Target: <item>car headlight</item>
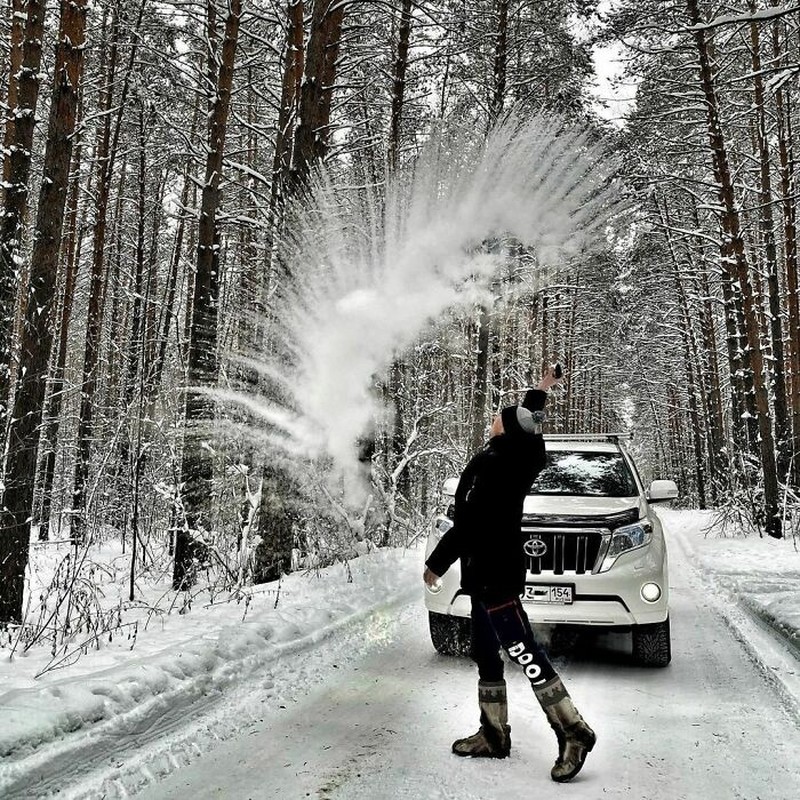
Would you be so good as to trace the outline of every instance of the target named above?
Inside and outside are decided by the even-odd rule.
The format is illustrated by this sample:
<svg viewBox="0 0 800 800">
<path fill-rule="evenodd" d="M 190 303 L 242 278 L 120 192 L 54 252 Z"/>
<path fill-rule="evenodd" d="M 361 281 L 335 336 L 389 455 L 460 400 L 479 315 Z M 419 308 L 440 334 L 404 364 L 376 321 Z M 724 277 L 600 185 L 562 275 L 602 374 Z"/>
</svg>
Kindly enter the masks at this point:
<svg viewBox="0 0 800 800">
<path fill-rule="evenodd" d="M 652 538 L 652 526 L 646 520 L 642 520 L 637 523 L 620 527 L 613 531 L 606 555 L 600 572 L 607 571 L 621 554 L 648 544 Z"/>
</svg>

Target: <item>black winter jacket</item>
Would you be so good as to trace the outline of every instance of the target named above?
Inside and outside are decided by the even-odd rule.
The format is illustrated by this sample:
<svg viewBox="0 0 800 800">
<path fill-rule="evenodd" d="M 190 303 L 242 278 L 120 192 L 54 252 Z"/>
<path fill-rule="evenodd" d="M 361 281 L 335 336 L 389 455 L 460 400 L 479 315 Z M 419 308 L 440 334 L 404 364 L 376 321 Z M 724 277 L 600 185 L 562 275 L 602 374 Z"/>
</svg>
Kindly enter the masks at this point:
<svg viewBox="0 0 800 800">
<path fill-rule="evenodd" d="M 521 527 L 524 500 L 533 482 L 546 463 L 545 445 L 541 434 L 516 433 L 496 436 L 470 460 L 462 473 L 455 495 L 454 525 L 441 539 L 426 561 L 426 567 L 441 577 L 457 559 L 461 558 L 461 585 L 464 592 L 483 601 L 493 603 L 516 597 L 523 593 L 526 573 Z M 532 390 L 525 404 L 530 410 L 543 409 L 547 394 L 542 391 Z"/>
</svg>

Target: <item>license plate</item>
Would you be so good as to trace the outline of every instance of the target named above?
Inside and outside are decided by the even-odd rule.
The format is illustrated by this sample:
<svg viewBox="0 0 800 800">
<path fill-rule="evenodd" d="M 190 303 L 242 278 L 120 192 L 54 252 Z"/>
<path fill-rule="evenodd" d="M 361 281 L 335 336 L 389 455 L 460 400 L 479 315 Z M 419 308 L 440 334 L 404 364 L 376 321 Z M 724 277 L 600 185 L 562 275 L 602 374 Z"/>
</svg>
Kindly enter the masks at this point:
<svg viewBox="0 0 800 800">
<path fill-rule="evenodd" d="M 573 587 L 560 585 L 558 586 L 527 584 L 524 591 L 523 599 L 531 602 L 561 604 L 572 604 L 573 600 Z"/>
</svg>

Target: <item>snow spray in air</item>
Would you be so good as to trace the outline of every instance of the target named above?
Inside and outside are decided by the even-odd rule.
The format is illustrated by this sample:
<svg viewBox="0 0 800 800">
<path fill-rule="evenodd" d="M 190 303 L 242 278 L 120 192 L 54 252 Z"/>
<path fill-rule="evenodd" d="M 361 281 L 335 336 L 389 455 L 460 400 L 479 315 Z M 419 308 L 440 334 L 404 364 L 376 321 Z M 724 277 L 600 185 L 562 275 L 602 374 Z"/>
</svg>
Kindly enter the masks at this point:
<svg viewBox="0 0 800 800">
<path fill-rule="evenodd" d="M 486 252 L 485 241 L 509 235 L 535 251 L 538 264 L 554 264 L 605 242 L 607 221 L 620 210 L 613 157 L 585 131 L 549 114 L 523 120 L 508 118 L 480 143 L 472 133 L 432 138 L 410 171 L 389 178 L 380 202 L 368 192 L 337 187 L 323 170 L 316 175 L 287 240 L 284 257 L 295 280 L 292 291 L 278 310 L 285 353 L 279 364 L 263 360 L 255 366 L 279 386 L 279 394 L 288 399 L 285 407 L 253 397 L 225 395 L 243 404 L 265 424 L 264 436 L 290 458 L 331 459 L 356 500 L 360 471 L 356 453 L 360 436 L 386 414 L 371 390 L 376 375 L 384 374 L 394 354 L 411 345 L 428 324 L 445 310 L 476 300 L 470 288 L 488 282 L 502 260 Z"/>
</svg>

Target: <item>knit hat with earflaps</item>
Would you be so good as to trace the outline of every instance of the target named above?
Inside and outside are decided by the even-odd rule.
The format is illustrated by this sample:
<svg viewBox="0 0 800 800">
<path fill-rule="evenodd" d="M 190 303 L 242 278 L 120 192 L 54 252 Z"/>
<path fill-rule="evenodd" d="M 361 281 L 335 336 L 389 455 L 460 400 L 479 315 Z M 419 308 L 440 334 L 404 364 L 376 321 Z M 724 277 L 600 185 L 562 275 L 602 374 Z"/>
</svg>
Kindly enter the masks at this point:
<svg viewBox="0 0 800 800">
<path fill-rule="evenodd" d="M 545 415 L 543 410 L 547 396 L 546 392 L 540 389 L 528 389 L 525 394 L 523 401 L 520 405 L 507 407 L 501 411 L 501 415 L 504 431 L 512 436 L 526 434 L 540 434 L 542 430 L 542 424 Z"/>
<path fill-rule="evenodd" d="M 522 406 L 510 406 L 502 410 L 500 415 L 505 433 L 512 436 L 517 435 L 539 433 L 541 432 L 541 422 L 535 419 L 532 412 Z"/>
</svg>

